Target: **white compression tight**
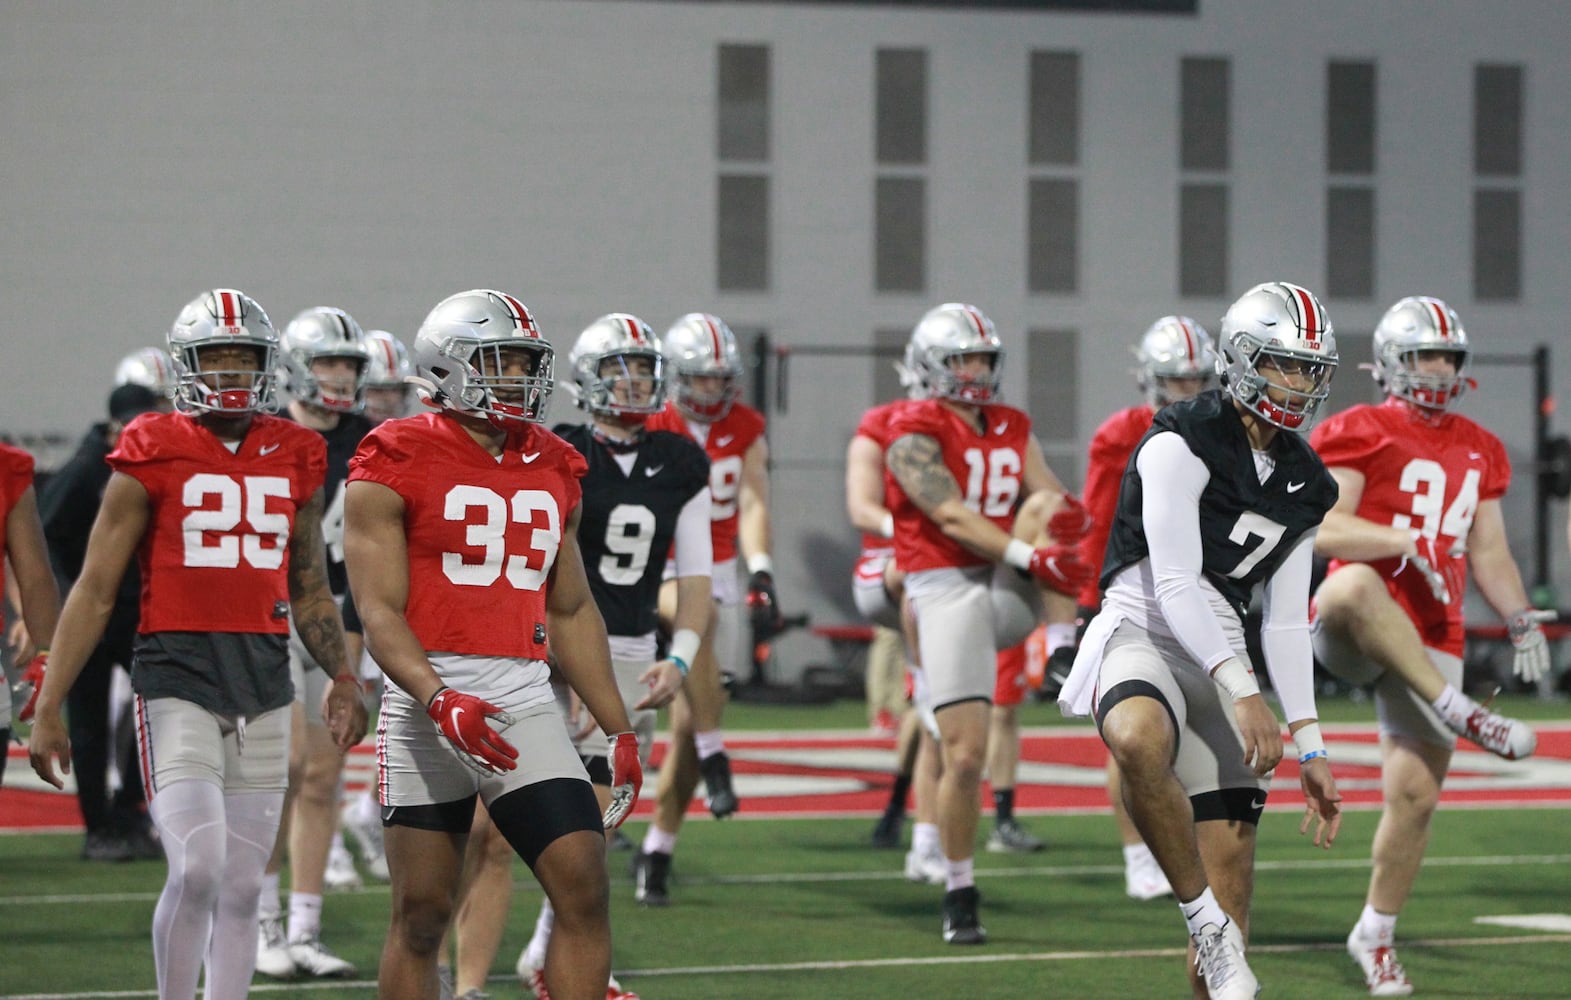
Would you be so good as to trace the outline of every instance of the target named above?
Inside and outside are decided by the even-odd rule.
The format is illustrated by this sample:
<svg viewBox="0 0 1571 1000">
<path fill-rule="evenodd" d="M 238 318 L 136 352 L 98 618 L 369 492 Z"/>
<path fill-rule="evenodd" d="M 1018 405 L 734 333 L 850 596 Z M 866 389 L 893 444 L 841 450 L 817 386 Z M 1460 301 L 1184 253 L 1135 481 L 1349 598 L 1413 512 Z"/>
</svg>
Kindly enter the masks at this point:
<svg viewBox="0 0 1571 1000">
<path fill-rule="evenodd" d="M 255 963 L 257 934 L 257 903 L 262 874 L 277 834 L 283 791 L 226 793 L 216 785 L 202 780 L 185 780 L 158 789 L 149 810 L 159 830 L 168 861 L 168 874 L 153 919 L 153 946 L 161 1000 L 193 1000 L 204 960 L 207 968 L 205 1000 L 243 1000 L 248 993 Z"/>
</svg>

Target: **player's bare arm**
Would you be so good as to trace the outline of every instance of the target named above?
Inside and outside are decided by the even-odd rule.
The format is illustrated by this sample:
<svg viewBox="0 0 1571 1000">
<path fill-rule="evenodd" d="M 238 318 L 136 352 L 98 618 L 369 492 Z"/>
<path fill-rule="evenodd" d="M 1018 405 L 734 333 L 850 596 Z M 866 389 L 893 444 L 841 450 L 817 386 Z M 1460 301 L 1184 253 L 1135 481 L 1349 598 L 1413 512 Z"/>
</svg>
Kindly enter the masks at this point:
<svg viewBox="0 0 1571 1000">
<path fill-rule="evenodd" d="M 548 579 L 546 600 L 547 626 L 553 657 L 561 675 L 575 691 L 606 734 L 626 733 L 632 728 L 612 671 L 608 641 L 603 619 L 592 597 L 577 540 L 582 508 L 574 508 L 564 528 L 560 546 Z"/>
<path fill-rule="evenodd" d="M 672 625 L 673 634 L 688 629 L 700 637 L 705 634 L 713 618 L 712 579 L 709 575 L 695 575 L 676 578 L 676 610 Z M 685 676 L 670 658 L 655 663 L 639 680 L 650 685 L 650 692 L 633 707 L 638 709 L 657 708 L 666 705 L 681 691 Z"/>
<path fill-rule="evenodd" d="M 1365 483 L 1365 477 L 1359 470 L 1344 467 L 1336 467 L 1329 470 L 1339 487 L 1339 497 L 1332 510 L 1327 513 L 1316 537 L 1315 552 L 1322 557 L 1361 562 L 1414 555 L 1416 550 L 1410 532 L 1363 518 L 1357 514 Z"/>
<path fill-rule="evenodd" d="M 887 467 L 908 497 L 946 536 L 973 552 L 993 561 L 1000 561 L 1011 539 L 1010 535 L 965 505 L 959 485 L 944 463 L 939 441 L 927 435 L 907 434 L 892 442 L 886 454 Z"/>
<path fill-rule="evenodd" d="M 766 440 L 760 436 L 748 448 L 744 455 L 739 487 L 738 538 L 743 557 L 772 554 L 772 536 L 769 505 L 768 452 Z"/>
<path fill-rule="evenodd" d="M 320 527 L 325 493 L 319 488 L 297 513 L 291 535 L 288 580 L 294 623 L 304 645 L 315 661 L 333 680 L 324 697 L 323 716 L 338 748 L 344 752 L 363 738 L 368 726 L 368 712 L 360 693 L 358 679 L 346 667 L 346 648 L 339 609 L 331 594 L 326 572 L 325 545 Z"/>
<path fill-rule="evenodd" d="M 38 510 L 35 488 L 29 486 L 18 499 L 6 521 L 5 544 L 7 559 L 12 569 L 6 580 L 15 582 L 19 602 L 12 605 L 19 608 L 29 636 L 36 636 L 47 643 L 57 627 L 60 611 L 60 598 L 57 584 L 50 562 Z M 32 658 L 32 651 L 27 649 L 28 656 L 18 658 L 22 664 Z"/>
<path fill-rule="evenodd" d="M 365 644 L 388 679 L 424 706 L 444 686 L 404 616 L 409 596 L 409 571 L 407 541 L 403 524 L 404 502 L 397 492 L 379 483 L 358 479 L 345 484 L 345 563 L 364 631 Z"/>
<path fill-rule="evenodd" d="M 61 711 L 67 695 L 101 636 L 111 613 L 120 582 L 146 530 L 151 510 L 143 485 L 133 477 L 117 472 L 111 476 L 89 541 L 82 571 L 69 595 L 50 644 L 51 660 L 35 709 L 30 746 L 31 765 L 38 775 L 59 789 L 64 782 L 55 774 L 55 759 L 68 774 L 70 765 L 70 747 Z"/>
<path fill-rule="evenodd" d="M 848 518 L 856 529 L 870 534 L 881 535 L 885 533 L 890 512 L 884 504 L 884 458 L 881 446 L 866 436 L 855 435 L 847 447 L 845 485 Z"/>
<path fill-rule="evenodd" d="M 1499 615 L 1508 618 L 1530 605 L 1523 583 L 1519 568 L 1510 551 L 1500 501 L 1493 499 L 1480 501 L 1466 543 L 1474 582 L 1485 599 Z"/>
<path fill-rule="evenodd" d="M 345 653 L 341 619 L 327 582 L 325 547 L 320 525 L 324 501 L 323 491 L 318 489 L 298 512 L 290 538 L 288 581 L 294 623 L 304 645 L 321 668 L 331 677 L 344 672 Z"/>
</svg>

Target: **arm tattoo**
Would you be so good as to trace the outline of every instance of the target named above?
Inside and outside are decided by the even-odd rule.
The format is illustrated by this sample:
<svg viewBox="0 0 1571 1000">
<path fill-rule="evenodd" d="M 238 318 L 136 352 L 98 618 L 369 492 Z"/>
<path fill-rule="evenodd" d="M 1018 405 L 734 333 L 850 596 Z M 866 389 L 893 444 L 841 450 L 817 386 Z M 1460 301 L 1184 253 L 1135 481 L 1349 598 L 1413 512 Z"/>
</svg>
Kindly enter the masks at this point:
<svg viewBox="0 0 1571 1000">
<path fill-rule="evenodd" d="M 345 669 L 345 654 L 341 620 L 337 606 L 332 599 L 327 580 L 324 543 L 321 526 L 323 496 L 320 489 L 297 513 L 290 543 L 288 583 L 296 630 L 310 655 L 329 676 L 335 676 Z"/>
<path fill-rule="evenodd" d="M 945 501 L 962 497 L 959 487 L 943 460 L 938 440 L 926 435 L 906 434 L 892 443 L 886 453 L 887 465 L 906 494 L 924 511 L 929 511 Z"/>
</svg>

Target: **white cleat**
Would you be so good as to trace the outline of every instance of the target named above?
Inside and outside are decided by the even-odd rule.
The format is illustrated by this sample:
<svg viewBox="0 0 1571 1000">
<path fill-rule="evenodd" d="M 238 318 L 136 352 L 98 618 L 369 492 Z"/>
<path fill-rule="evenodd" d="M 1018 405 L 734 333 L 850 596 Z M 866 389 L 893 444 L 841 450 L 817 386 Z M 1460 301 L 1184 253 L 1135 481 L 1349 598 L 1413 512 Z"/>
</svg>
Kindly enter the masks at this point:
<svg viewBox="0 0 1571 1000">
<path fill-rule="evenodd" d="M 1370 995 L 1380 997 L 1410 996 L 1413 992 L 1413 987 L 1396 955 L 1394 948 L 1388 945 L 1382 945 L 1359 934 L 1359 928 L 1355 925 L 1346 942 L 1348 954 L 1357 962 L 1363 972 Z"/>
<path fill-rule="evenodd" d="M 292 979 L 296 974 L 297 970 L 290 953 L 281 917 L 263 918 L 259 921 L 259 935 L 255 971 L 275 979 Z"/>
<path fill-rule="evenodd" d="M 341 828 L 354 842 L 371 877 L 385 883 L 390 879 L 384 844 L 383 829 L 378 816 L 365 817 L 355 802 L 345 805 L 341 813 Z"/>
<path fill-rule="evenodd" d="M 1126 859 L 1126 895 L 1137 900 L 1146 901 L 1172 895 L 1172 889 L 1167 878 L 1153 856 L 1146 850 L 1133 859 Z"/>
<path fill-rule="evenodd" d="M 1470 740 L 1486 750 L 1508 760 L 1520 760 L 1531 756 L 1536 749 L 1536 733 L 1522 721 L 1499 715 L 1484 704 L 1474 709 L 1465 719 L 1461 727 L 1451 726 L 1457 734 Z"/>
<path fill-rule="evenodd" d="M 1245 960 L 1243 940 L 1236 924 L 1230 920 L 1224 925 L 1208 924 L 1192 936 L 1196 949 L 1196 966 L 1205 982 L 1210 1000 L 1253 1000 L 1260 993 L 1260 985 Z"/>
<path fill-rule="evenodd" d="M 362 879 L 354 864 L 353 858 L 347 849 L 341 842 L 335 842 L 330 849 L 323 877 L 323 887 L 334 890 L 359 889 L 362 885 Z"/>
<path fill-rule="evenodd" d="M 941 851 L 935 850 L 929 853 L 920 854 L 914 849 L 907 852 L 905 859 L 905 877 L 911 882 L 944 885 L 947 879 L 947 862 Z"/>
<path fill-rule="evenodd" d="M 353 964 L 333 954 L 324 947 L 317 935 L 291 941 L 288 946 L 289 956 L 301 974 L 322 978 L 336 978 L 353 976 L 357 970 Z"/>
</svg>

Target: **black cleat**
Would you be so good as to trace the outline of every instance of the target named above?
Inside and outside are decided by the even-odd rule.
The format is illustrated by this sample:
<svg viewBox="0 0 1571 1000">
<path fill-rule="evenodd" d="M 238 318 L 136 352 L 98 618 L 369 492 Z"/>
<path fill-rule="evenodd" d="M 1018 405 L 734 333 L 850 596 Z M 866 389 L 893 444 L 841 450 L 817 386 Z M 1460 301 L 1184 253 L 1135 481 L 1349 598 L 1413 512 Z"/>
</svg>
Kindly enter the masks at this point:
<svg viewBox="0 0 1571 1000">
<path fill-rule="evenodd" d="M 701 759 L 699 766 L 706 790 L 705 802 L 716 819 L 728 817 L 737 811 L 739 804 L 733 788 L 729 757 L 723 750 Z"/>
<path fill-rule="evenodd" d="M 874 848 L 883 849 L 891 849 L 898 848 L 901 844 L 904 823 L 905 817 L 903 813 L 885 813 L 877 823 L 871 835 L 871 843 Z"/>
<path fill-rule="evenodd" d="M 668 882 L 672 859 L 672 855 L 661 852 L 640 852 L 634 858 L 635 901 L 646 907 L 664 907 L 669 905 Z"/>
<path fill-rule="evenodd" d="M 944 919 L 943 928 L 943 938 L 946 943 L 957 944 L 981 944 L 986 942 L 986 931 L 980 924 L 978 915 L 979 891 L 973 886 L 951 890 L 945 893 L 943 904 Z"/>
</svg>

